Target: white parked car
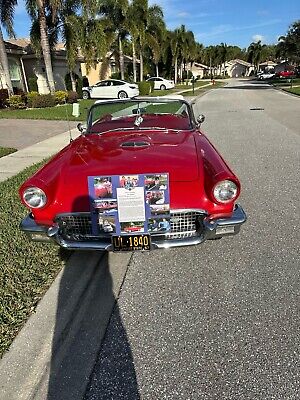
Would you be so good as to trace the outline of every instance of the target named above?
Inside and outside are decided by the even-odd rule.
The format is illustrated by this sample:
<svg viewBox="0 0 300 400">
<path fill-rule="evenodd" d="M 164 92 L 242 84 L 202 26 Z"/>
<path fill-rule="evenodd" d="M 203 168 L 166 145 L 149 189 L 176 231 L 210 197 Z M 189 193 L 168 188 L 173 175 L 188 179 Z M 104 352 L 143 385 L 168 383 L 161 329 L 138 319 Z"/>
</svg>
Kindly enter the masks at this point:
<svg viewBox="0 0 300 400">
<path fill-rule="evenodd" d="M 146 80 L 149 82 L 153 81 L 154 83 L 154 89 L 157 90 L 163 90 L 175 88 L 174 81 L 165 79 L 161 77 L 151 77 Z"/>
<path fill-rule="evenodd" d="M 269 79 L 270 79 L 275 76 L 275 73 L 265 72 L 267 73 L 263 73 L 258 76 L 258 79 L 262 80 Z"/>
<path fill-rule="evenodd" d="M 122 99 L 127 98 L 131 98 L 139 95 L 138 85 L 129 83 L 121 80 L 111 79 L 100 81 L 95 84 L 88 87 L 83 87 L 82 91 L 83 95 L 83 99 L 96 98 L 117 98 Z"/>
</svg>

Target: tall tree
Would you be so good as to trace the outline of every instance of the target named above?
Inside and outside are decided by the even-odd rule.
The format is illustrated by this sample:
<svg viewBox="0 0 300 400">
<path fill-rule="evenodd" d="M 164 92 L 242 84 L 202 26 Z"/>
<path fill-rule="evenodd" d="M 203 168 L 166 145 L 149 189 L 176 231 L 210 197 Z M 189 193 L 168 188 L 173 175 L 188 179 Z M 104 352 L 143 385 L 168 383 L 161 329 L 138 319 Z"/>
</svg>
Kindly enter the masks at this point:
<svg viewBox="0 0 300 400">
<path fill-rule="evenodd" d="M 153 57 L 153 61 L 155 65 L 156 72 L 156 76 L 159 76 L 158 64 L 162 56 L 163 45 L 162 45 L 165 39 L 166 33 L 166 29 L 163 12 L 161 7 L 157 5 L 152 5 L 154 6 L 149 7 L 148 11 L 147 32 L 147 37 L 146 35 L 147 42 L 151 50 Z"/>
<path fill-rule="evenodd" d="M 277 46 L 277 50 L 276 52 L 278 56 L 285 58 L 289 60 L 293 63 L 298 64 L 300 61 L 300 20 L 293 23 L 290 27 L 286 35 L 279 38 L 279 42 Z"/>
<path fill-rule="evenodd" d="M 61 3 L 55 0 L 26 0 L 26 6 L 27 10 L 32 20 L 33 25 L 31 31 L 35 30 L 35 26 L 38 24 L 40 42 L 39 42 L 45 66 L 47 81 L 48 88 L 51 94 L 55 92 L 55 85 L 54 81 L 52 61 L 51 56 L 51 48 L 49 38 L 49 30 L 50 20 L 52 25 L 50 31 L 55 24 L 57 13 L 60 7 L 61 7 Z M 36 35 L 35 38 L 36 41 Z"/>
<path fill-rule="evenodd" d="M 248 50 L 248 61 L 255 66 L 256 72 L 259 68 L 259 65 L 261 62 L 263 58 L 264 51 L 266 47 L 266 45 L 262 45 L 260 40 L 257 42 L 253 42 L 249 45 Z"/>
<path fill-rule="evenodd" d="M 126 27 L 127 23 L 127 13 L 129 5 L 127 0 L 100 0 L 100 7 L 99 12 L 107 17 L 111 21 L 111 25 L 112 29 L 116 31 L 118 44 L 119 53 L 119 57 L 121 77 L 124 81 L 125 75 L 124 57 L 123 50 L 123 39 L 126 37 L 127 33 Z"/>
<path fill-rule="evenodd" d="M 4 79 L 4 83 L 6 86 L 9 95 L 13 95 L 13 88 L 10 76 L 8 60 L 1 28 L 1 24 L 4 27 L 8 34 L 8 35 L 13 37 L 15 36 L 13 28 L 13 24 L 14 10 L 17 4 L 17 0 L 0 0 L 0 23 L 1 21 L 0 28 L 0 73 Z"/>
</svg>

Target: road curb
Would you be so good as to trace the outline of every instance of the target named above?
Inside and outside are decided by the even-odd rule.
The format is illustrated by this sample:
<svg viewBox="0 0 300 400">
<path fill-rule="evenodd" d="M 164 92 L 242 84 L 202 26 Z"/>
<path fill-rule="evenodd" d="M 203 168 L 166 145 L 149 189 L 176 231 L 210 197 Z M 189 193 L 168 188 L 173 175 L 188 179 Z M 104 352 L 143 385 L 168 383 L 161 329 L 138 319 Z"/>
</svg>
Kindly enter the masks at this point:
<svg viewBox="0 0 300 400">
<path fill-rule="evenodd" d="M 74 138 L 79 136 L 79 131 L 75 128 L 57 135 L 15 152 L 8 155 L 0 158 L 0 182 L 5 180 L 15 175 L 24 170 L 24 169 L 49 157 L 52 156 L 70 143 L 70 135 Z"/>
<path fill-rule="evenodd" d="M 82 400 L 112 311 L 123 283 L 130 260 L 131 254 L 111 254 L 95 252 L 80 252 L 72 255 L 38 305 L 35 312 L 29 319 L 16 338 L 8 351 L 0 362 L 0 374 L 1 400 L 26 400 L 56 398 Z"/>
</svg>

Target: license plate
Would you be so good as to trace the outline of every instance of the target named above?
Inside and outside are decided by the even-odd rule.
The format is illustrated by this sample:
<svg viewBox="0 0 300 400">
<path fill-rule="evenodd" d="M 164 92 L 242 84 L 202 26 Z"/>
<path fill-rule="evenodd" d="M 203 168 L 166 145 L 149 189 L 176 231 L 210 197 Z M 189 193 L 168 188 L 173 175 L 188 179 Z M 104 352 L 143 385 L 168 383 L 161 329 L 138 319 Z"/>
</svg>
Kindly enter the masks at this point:
<svg viewBox="0 0 300 400">
<path fill-rule="evenodd" d="M 127 251 L 146 250 L 150 250 L 151 244 L 150 234 L 144 234 L 142 235 L 131 235 L 113 236 L 112 239 L 113 251 Z"/>
</svg>

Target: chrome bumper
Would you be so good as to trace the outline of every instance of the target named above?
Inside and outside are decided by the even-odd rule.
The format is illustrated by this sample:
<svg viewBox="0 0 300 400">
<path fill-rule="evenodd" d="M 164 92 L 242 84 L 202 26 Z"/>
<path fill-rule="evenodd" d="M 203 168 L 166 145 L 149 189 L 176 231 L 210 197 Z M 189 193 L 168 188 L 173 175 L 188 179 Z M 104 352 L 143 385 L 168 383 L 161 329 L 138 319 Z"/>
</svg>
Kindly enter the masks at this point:
<svg viewBox="0 0 300 400">
<path fill-rule="evenodd" d="M 156 240 L 155 236 L 151 237 L 152 244 L 151 242 L 152 249 L 166 248 L 186 246 L 196 245 L 208 240 L 217 239 L 224 236 L 235 235 L 239 233 L 241 225 L 245 222 L 247 218 L 244 211 L 240 205 L 236 205 L 233 214 L 230 218 L 222 218 L 210 221 L 206 217 L 203 221 L 203 228 L 200 235 L 186 238 Z M 36 224 L 32 216 L 30 214 L 23 219 L 20 225 L 20 229 L 28 236 L 30 240 L 40 242 L 54 242 L 64 248 L 71 250 L 101 250 L 112 251 L 112 245 L 106 242 L 100 241 L 82 242 L 84 241 L 67 241 L 62 238 L 59 233 L 59 228 L 55 226 L 49 227 Z"/>
</svg>

